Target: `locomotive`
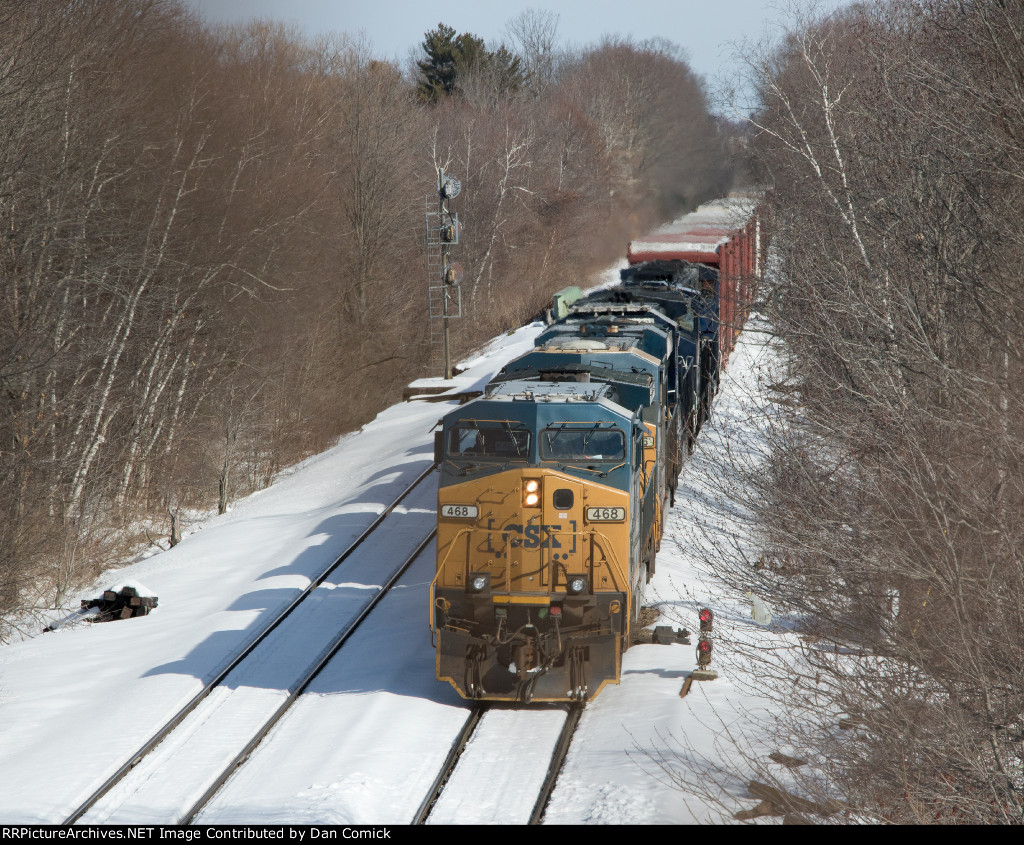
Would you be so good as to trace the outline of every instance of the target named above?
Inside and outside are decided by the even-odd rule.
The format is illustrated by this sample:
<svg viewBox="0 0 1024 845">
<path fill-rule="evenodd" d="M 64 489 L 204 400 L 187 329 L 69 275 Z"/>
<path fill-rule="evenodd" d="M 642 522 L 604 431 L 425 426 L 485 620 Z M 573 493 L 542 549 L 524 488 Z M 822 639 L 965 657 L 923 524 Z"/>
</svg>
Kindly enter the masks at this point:
<svg viewBox="0 0 1024 845">
<path fill-rule="evenodd" d="M 466 699 L 501 701 L 587 701 L 620 678 L 622 657 L 637 634 L 644 587 L 654 573 L 667 509 L 672 506 L 678 475 L 710 410 L 719 379 L 761 273 L 764 244 L 761 212 L 756 197 L 735 196 L 708 204 L 630 244 L 619 285 L 578 298 L 563 316 L 537 335 L 534 349 L 509 362 L 488 384 L 483 395 L 447 413 L 435 437 L 435 457 L 440 467 L 436 574 L 430 585 L 431 621 L 438 679 L 449 683 Z"/>
</svg>

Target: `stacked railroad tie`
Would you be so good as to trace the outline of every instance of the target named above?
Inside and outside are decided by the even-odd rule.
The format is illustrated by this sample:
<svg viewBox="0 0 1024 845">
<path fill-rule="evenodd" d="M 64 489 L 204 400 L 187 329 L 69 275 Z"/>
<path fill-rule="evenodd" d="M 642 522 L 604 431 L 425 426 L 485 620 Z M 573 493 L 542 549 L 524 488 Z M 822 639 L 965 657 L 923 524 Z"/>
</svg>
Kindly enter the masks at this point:
<svg viewBox="0 0 1024 845">
<path fill-rule="evenodd" d="M 118 591 L 112 590 L 105 590 L 99 598 L 88 600 L 82 600 L 81 607 L 82 611 L 94 609 L 98 610 L 98 614 L 91 621 L 101 622 L 125 619 L 147 615 L 158 603 L 157 597 L 149 597 L 139 596 L 137 589 L 126 585 Z"/>
</svg>

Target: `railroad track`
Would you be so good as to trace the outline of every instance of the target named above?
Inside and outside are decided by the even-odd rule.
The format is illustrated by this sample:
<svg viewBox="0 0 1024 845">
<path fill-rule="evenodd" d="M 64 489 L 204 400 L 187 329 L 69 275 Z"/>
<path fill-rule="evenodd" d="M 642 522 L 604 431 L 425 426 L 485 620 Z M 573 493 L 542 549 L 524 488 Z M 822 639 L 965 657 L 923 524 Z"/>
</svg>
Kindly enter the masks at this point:
<svg viewBox="0 0 1024 845">
<path fill-rule="evenodd" d="M 260 647 L 287 622 L 296 618 L 302 608 L 309 606 L 320 588 L 385 522 L 395 510 L 437 467 L 433 464 L 423 472 L 397 497 L 377 517 L 322 574 L 315 579 L 203 688 L 63 821 L 64 825 L 93 821 L 101 823 L 110 819 L 111 812 L 103 806 L 104 799 L 118 788 L 124 788 L 125 781 L 137 768 L 152 760 L 153 752 L 181 729 L 190 735 L 200 733 L 202 723 L 209 721 L 209 715 L 198 712 L 207 702 L 207 709 L 215 710 L 222 702 L 214 700 L 219 691 L 227 691 L 233 677 L 244 671 L 247 661 L 259 656 Z M 432 541 L 436 533 L 436 527 L 420 541 L 415 549 L 385 581 L 377 592 L 326 645 L 298 679 L 287 682 L 285 694 L 279 692 L 270 716 L 262 719 L 258 730 L 248 736 L 242 751 L 232 754 L 211 781 L 205 782 L 202 796 L 171 819 L 151 819 L 165 823 L 188 824 L 280 719 L 354 632 L 393 585 Z M 151 781 L 164 760 L 149 765 L 153 772 L 135 771 L 135 782 Z M 185 725 L 191 716 L 196 725 Z M 131 821 L 144 820 L 135 815 Z"/>
<path fill-rule="evenodd" d="M 581 703 L 546 709 L 534 708 L 524 710 L 480 704 L 474 706 L 454 743 L 442 769 L 413 820 L 413 824 L 451 823 L 464 805 L 473 803 L 472 785 L 478 785 L 482 790 L 478 801 L 491 815 L 480 823 L 515 824 L 540 824 L 570 747 L 572 739 L 585 705 Z M 502 759 L 498 774 L 494 761 L 472 760 L 471 740 L 489 731 L 507 738 L 503 745 L 509 756 Z M 445 806 L 446 789 L 457 791 L 458 799 Z M 529 736 L 533 742 L 529 747 L 515 740 L 517 732 L 522 737 Z M 503 787 L 502 779 L 506 775 L 510 778 L 507 789 Z M 537 791 L 531 793 L 530 786 L 539 783 Z"/>
</svg>

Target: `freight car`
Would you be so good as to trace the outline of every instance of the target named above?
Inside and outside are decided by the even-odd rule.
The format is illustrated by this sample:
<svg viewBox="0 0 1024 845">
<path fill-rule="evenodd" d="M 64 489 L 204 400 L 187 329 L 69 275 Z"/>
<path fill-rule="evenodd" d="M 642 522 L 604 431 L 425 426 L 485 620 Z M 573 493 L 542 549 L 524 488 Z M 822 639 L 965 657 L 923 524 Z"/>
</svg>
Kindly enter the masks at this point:
<svg viewBox="0 0 1024 845">
<path fill-rule="evenodd" d="M 671 506 L 678 473 L 710 408 L 711 400 L 762 266 L 763 235 L 756 200 L 735 197 L 711 203 L 631 244 L 620 285 L 585 296 L 537 337 L 535 348 L 506 365 L 481 396 L 444 416 L 434 449 L 440 468 L 436 573 L 430 587 L 431 628 L 435 643 L 437 678 L 450 683 L 464 698 L 513 701 L 585 701 L 620 678 L 622 655 L 636 636 L 644 586 L 654 571 L 667 508 Z"/>
</svg>

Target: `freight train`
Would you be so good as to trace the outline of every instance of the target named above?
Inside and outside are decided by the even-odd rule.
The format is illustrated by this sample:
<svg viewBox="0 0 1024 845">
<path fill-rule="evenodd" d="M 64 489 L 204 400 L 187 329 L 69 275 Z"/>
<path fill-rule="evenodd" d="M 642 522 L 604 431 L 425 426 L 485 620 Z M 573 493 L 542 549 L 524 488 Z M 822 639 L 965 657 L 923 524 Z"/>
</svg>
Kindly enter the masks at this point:
<svg viewBox="0 0 1024 845">
<path fill-rule="evenodd" d="M 748 313 L 752 292 L 762 272 L 765 243 L 762 212 L 756 196 L 734 196 L 708 204 L 630 244 L 620 284 L 579 298 L 535 339 L 535 348 L 507 364 L 479 397 L 447 413 L 436 434 L 435 455 L 440 467 L 436 574 L 430 586 L 431 625 L 438 679 L 449 682 L 463 698 L 493 701 L 587 701 L 620 678 L 622 656 L 637 634 L 644 587 L 654 572 L 667 509 L 672 506 L 678 475 L 710 410 L 721 372 Z"/>
</svg>

